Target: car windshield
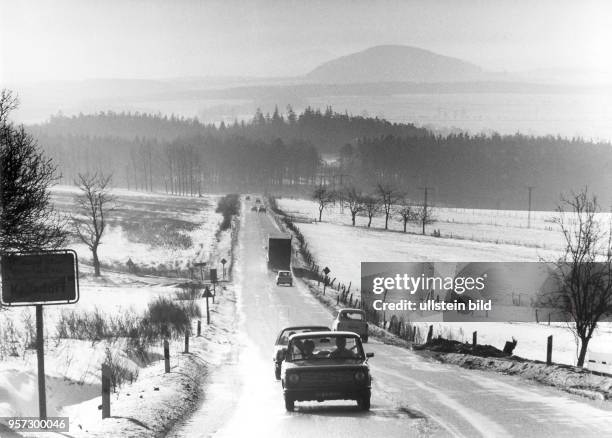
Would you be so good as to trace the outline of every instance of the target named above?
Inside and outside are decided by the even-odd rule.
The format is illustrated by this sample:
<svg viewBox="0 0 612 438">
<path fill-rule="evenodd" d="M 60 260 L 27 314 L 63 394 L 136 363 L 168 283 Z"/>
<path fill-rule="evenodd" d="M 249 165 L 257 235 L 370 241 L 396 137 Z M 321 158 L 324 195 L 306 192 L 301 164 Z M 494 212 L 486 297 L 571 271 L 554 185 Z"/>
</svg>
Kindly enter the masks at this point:
<svg viewBox="0 0 612 438">
<path fill-rule="evenodd" d="M 280 273 L 279 271 L 279 276 L 283 277 L 287 277 L 291 275 L 290 272 L 286 271 L 281 271 Z"/>
<path fill-rule="evenodd" d="M 348 361 L 353 362 L 362 361 L 364 357 L 363 349 L 356 336 L 335 335 L 325 336 L 299 337 L 298 339 L 292 339 L 289 345 L 287 355 L 287 361 L 294 362 L 309 360 L 315 361 L 316 360 L 338 362 L 344 362 Z"/>
<path fill-rule="evenodd" d="M 359 312 L 342 312 L 340 316 L 341 319 L 344 319 L 358 321 L 362 321 L 365 319 L 363 313 Z"/>
<path fill-rule="evenodd" d="M 290 328 L 283 331 L 280 336 L 277 345 L 287 345 L 288 343 L 289 337 L 295 334 L 305 333 L 309 332 L 318 331 L 328 331 L 329 329 L 325 327 L 306 327 L 302 328 Z"/>
</svg>

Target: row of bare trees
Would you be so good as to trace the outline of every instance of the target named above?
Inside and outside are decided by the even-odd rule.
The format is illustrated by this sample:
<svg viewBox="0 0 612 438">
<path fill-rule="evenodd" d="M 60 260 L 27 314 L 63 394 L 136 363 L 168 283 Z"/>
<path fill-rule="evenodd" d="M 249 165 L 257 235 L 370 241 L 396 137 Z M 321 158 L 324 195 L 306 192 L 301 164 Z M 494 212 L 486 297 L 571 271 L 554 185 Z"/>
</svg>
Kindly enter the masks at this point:
<svg viewBox="0 0 612 438">
<path fill-rule="evenodd" d="M 425 201 L 417 204 L 393 185 L 388 183 L 378 183 L 372 192 L 367 193 L 356 187 L 351 186 L 335 191 L 324 185 L 319 185 L 313 190 L 312 197 L 317 203 L 319 212 L 319 221 L 321 221 L 324 209 L 330 205 L 339 202 L 343 207 L 347 208 L 351 216 L 352 225 L 356 226 L 356 218 L 359 214 L 368 218 L 367 228 L 371 227 L 372 219 L 379 214 L 383 214 L 385 218 L 385 230 L 389 229 L 389 220 L 395 217 L 403 224 L 403 231 L 407 233 L 407 224 L 412 223 L 419 224 L 422 229 L 422 234 L 426 234 L 426 226 L 435 222 L 432 207 Z"/>
</svg>

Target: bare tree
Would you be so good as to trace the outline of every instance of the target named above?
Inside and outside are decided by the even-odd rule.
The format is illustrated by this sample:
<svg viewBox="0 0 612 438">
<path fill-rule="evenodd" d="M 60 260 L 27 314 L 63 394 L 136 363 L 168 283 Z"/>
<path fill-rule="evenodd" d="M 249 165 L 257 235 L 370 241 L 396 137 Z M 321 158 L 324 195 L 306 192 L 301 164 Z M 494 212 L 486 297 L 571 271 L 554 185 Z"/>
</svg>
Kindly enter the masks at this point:
<svg viewBox="0 0 612 438">
<path fill-rule="evenodd" d="M 408 200 L 402 200 L 401 205 L 397 208 L 396 213 L 398 217 L 403 224 L 403 232 L 406 233 L 407 229 L 407 223 L 411 222 L 415 222 L 419 220 L 419 214 L 418 209 L 411 205 Z"/>
<path fill-rule="evenodd" d="M 322 213 L 325 208 L 334 201 L 334 197 L 333 192 L 321 184 L 320 186 L 316 187 L 312 194 L 312 198 L 318 203 L 319 215 L 319 223 L 322 219 Z"/>
<path fill-rule="evenodd" d="M 385 230 L 389 229 L 388 228 L 388 222 L 391 215 L 393 206 L 400 198 L 400 196 L 394 186 L 388 183 L 379 183 L 377 186 L 377 192 L 380 198 L 380 204 L 383 211 L 385 215 Z"/>
<path fill-rule="evenodd" d="M 562 257 L 556 262 L 555 274 L 559 287 L 546 297 L 549 304 L 559 309 L 573 321 L 570 327 L 577 340 L 577 365 L 583 367 L 589 342 L 601 318 L 612 314 L 612 234 L 612 220 L 608 220 L 607 229 L 597 216 L 600 210 L 596 197 L 590 196 L 586 188 L 578 193 L 573 193 L 568 197 L 562 198 L 562 203 L 558 208 L 559 216 L 555 219 L 563 236 L 565 248 Z"/>
<path fill-rule="evenodd" d="M 16 127 L 9 119 L 9 114 L 18 107 L 18 98 L 10 91 L 5 89 L 0 92 L 0 251 L 21 250 L 34 250 L 59 247 L 64 241 L 66 236 L 64 220 L 55 212 L 50 198 L 49 187 L 55 183 L 59 177 L 55 164 L 41 151 L 36 141 L 22 126 Z"/>
<path fill-rule="evenodd" d="M 364 215 L 368 218 L 368 222 L 367 227 L 370 229 L 373 217 L 379 212 L 381 207 L 378 198 L 371 195 L 367 195 L 362 197 L 361 201 L 362 211 Z"/>
<path fill-rule="evenodd" d="M 357 225 L 356 224 L 356 215 L 362 211 L 363 211 L 364 207 L 362 203 L 362 199 L 363 197 L 360 191 L 359 191 L 353 186 L 345 189 L 343 196 L 343 202 L 345 206 L 349 209 L 351 216 L 353 226 Z"/>
<path fill-rule="evenodd" d="M 415 206 L 415 213 L 414 220 L 421 225 L 422 229 L 422 234 L 425 235 L 426 231 L 426 225 L 432 224 L 436 222 L 436 219 L 433 213 L 433 210 L 431 206 L 426 204 Z"/>
<path fill-rule="evenodd" d="M 72 219 L 76 233 L 82 242 L 88 246 L 92 253 L 95 276 L 100 276 L 100 263 L 98 255 L 98 248 L 107 224 L 107 214 L 115 208 L 115 197 L 110 194 L 110 189 L 111 175 L 106 176 L 102 174 L 95 173 L 93 174 L 79 174 L 77 184 L 82 193 L 75 198 L 80 216 L 73 216 Z"/>
</svg>

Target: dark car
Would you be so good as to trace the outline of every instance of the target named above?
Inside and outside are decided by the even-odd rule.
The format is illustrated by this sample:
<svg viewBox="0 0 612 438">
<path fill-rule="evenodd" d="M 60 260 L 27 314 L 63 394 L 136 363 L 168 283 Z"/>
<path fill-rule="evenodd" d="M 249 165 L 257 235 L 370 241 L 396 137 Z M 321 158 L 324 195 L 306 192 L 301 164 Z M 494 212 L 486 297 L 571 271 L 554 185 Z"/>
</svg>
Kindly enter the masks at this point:
<svg viewBox="0 0 612 438">
<path fill-rule="evenodd" d="M 251 199 L 249 195 L 247 195 L 246 198 L 246 200 L 250 200 Z"/>
<path fill-rule="evenodd" d="M 277 380 L 280 380 L 281 374 L 281 365 L 284 358 L 288 342 L 290 336 L 296 334 L 317 331 L 329 331 L 329 328 L 324 326 L 296 326 L 292 327 L 288 327 L 282 330 L 277 337 L 274 347 L 274 353 L 273 357 L 275 376 Z"/>
<path fill-rule="evenodd" d="M 281 378 L 286 410 L 294 411 L 296 401 L 315 400 L 319 402 L 326 400 L 356 400 L 360 409 L 370 410 L 371 386 L 371 377 L 366 358 L 373 357 L 373 353 L 364 353 L 360 337 L 355 333 L 349 332 L 329 331 L 295 334 L 290 337 L 284 361 L 281 366 Z"/>
<path fill-rule="evenodd" d="M 259 207 L 259 212 L 261 213 L 265 213 L 266 211 L 266 207 L 262 206 Z"/>
<path fill-rule="evenodd" d="M 251 209 L 251 211 L 258 212 L 258 208 L 257 206 L 253 206 Z"/>
</svg>

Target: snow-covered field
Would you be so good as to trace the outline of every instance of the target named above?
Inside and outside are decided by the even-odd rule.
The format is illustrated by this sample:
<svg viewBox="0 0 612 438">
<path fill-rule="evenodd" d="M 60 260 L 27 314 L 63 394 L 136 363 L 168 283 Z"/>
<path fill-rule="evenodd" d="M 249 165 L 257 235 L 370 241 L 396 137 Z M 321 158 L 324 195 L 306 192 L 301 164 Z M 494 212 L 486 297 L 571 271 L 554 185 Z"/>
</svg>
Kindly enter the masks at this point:
<svg viewBox="0 0 612 438">
<path fill-rule="evenodd" d="M 324 223 L 300 223 L 296 224 L 306 239 L 309 249 L 321 266 L 328 266 L 331 270 L 330 277 L 336 277 L 344 283 L 352 282 L 353 287 L 359 287 L 361 262 L 376 262 L 463 261 L 537 261 L 541 258 L 552 257 L 555 253 L 549 250 L 512 245 L 487 243 L 465 240 L 406 234 L 395 231 L 386 231 Z"/>
<path fill-rule="evenodd" d="M 351 227 L 349 212 L 333 206 L 323 211 L 323 222 L 299 223 L 295 224 L 305 236 L 309 249 L 321 267 L 326 266 L 331 270 L 330 276 L 347 285 L 351 282 L 351 291 L 359 291 L 361 262 L 476 261 L 530 261 L 553 260 L 557 258 L 560 243 L 559 232 L 550 220 L 556 214 L 552 212 L 532 212 L 532 229 L 526 229 L 527 212 L 486 210 L 446 209 L 436 209 L 436 215 L 441 221 L 429 226 L 429 230 L 440 229 L 443 237 L 437 238 L 428 235 L 406 234 L 398 230 L 402 226 L 395 219 L 391 223 L 392 231 L 384 231 L 384 218 L 379 216 L 373 222 L 371 229 L 366 228 L 367 219 L 357 218 L 357 227 Z M 529 323 L 446 323 L 434 325 L 434 333 L 451 339 L 471 341 L 472 331 L 478 331 L 478 343 L 490 344 L 502 349 L 506 341 L 514 337 L 519 341 L 514 354 L 530 359 L 545 360 L 547 336 L 553 335 L 553 360 L 559 363 L 576 364 L 576 345 L 573 334 L 566 326 Z M 313 201 L 282 198 L 277 200 L 279 206 L 286 214 L 308 218 L 318 217 L 317 205 Z M 612 326 L 603 323 L 591 341 L 589 351 L 612 354 Z M 420 329 L 421 333 L 426 333 L 427 327 L 424 323 Z M 453 238 L 444 238 L 449 234 L 452 229 Z M 418 233 L 418 229 L 414 226 L 410 231 Z"/>
<path fill-rule="evenodd" d="M 558 212 L 542 211 L 535 211 L 531 212 L 530 227 L 528 228 L 528 211 L 471 209 L 435 207 L 432 212 L 436 222 L 426 227 L 427 234 L 431 234 L 434 230 L 440 230 L 441 236 L 457 239 L 465 239 L 480 242 L 526 246 L 542 249 L 557 250 L 561 249 L 563 243 L 558 227 L 553 221 L 558 216 Z M 278 205 L 285 213 L 314 221 L 318 216 L 318 205 L 312 200 L 281 198 L 277 200 Z M 323 212 L 322 221 L 329 223 L 351 225 L 351 216 L 347 208 L 342 208 L 339 204 L 326 206 Z M 403 231 L 403 224 L 396 215 L 389 219 L 389 229 Z M 384 215 L 378 214 L 372 221 L 371 228 L 384 228 Z M 409 223 L 407 229 L 408 233 L 422 233 L 420 225 Z M 366 227 L 369 219 L 358 215 L 356 219 L 356 225 Z M 600 213 L 599 218 L 603 221 L 609 220 L 609 213 Z"/>
<path fill-rule="evenodd" d="M 218 196 L 206 195 L 200 198 L 192 198 L 158 194 L 143 193 L 124 190 L 115 190 L 114 194 L 117 198 L 116 208 L 108 217 L 109 225 L 98 251 L 101 261 L 108 265 L 125 265 L 129 259 L 139 267 L 152 268 L 162 266 L 183 269 L 187 268 L 190 262 L 209 260 L 212 244 L 222 216 L 215 212 Z M 60 187 L 53 190 L 53 200 L 59 211 L 66 214 L 75 214 L 74 198 L 79 193 L 74 187 Z M 91 254 L 85 245 L 73 236 L 69 245 L 79 253 L 79 259 L 91 260 Z"/>
<path fill-rule="evenodd" d="M 80 301 L 75 305 L 48 306 L 44 307 L 45 333 L 45 373 L 47 377 L 47 415 L 57 415 L 67 406 L 81 403 L 100 395 L 100 367 L 109 351 L 121 365 L 137 374 L 145 364 L 127 355 L 122 341 L 93 341 L 58 338 L 57 324 L 63 312 L 99 311 L 105 318 L 125 314 L 140 315 L 147 307 L 149 302 L 160 296 L 174 296 L 176 285 L 182 279 L 150 275 L 138 276 L 127 272 L 126 263 L 130 258 L 139 268 L 163 268 L 183 270 L 193 261 L 207 261 L 215 266 L 221 256 L 227 257 L 230 246 L 229 232 L 215 236 L 222 216 L 216 213 L 217 196 L 190 198 L 157 194 L 148 194 L 117 190 L 118 208 L 108 216 L 110 225 L 102 239 L 99 254 L 103 266 L 101 278 L 94 278 L 90 264 L 91 255 L 86 247 L 72 238 L 67 246 L 77 251 L 79 257 L 80 279 Z M 0 309 L 0 416 L 38 416 L 36 354 L 28 345 L 34 335 L 34 309 L 29 307 Z M 73 200 L 76 190 L 67 186 L 53 189 L 52 198 L 59 212 L 63 214 L 74 213 Z M 161 348 L 153 348 L 151 358 L 155 358 Z M 181 347 L 177 342 L 172 348 L 178 352 Z M 167 240 L 168 235 L 174 236 L 174 240 Z"/>
</svg>

